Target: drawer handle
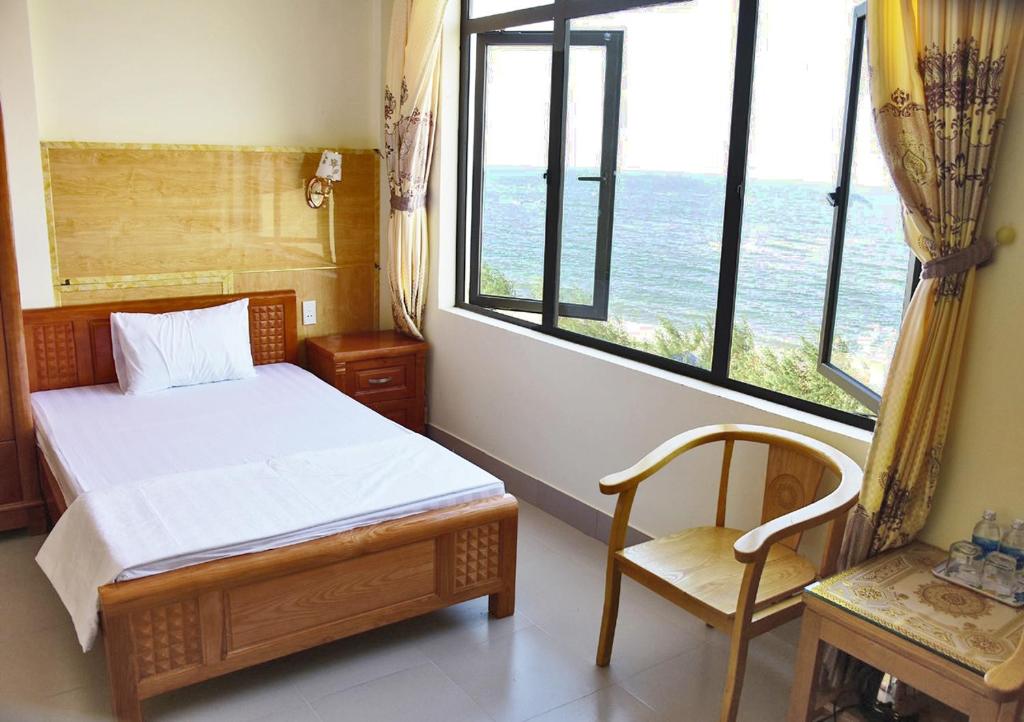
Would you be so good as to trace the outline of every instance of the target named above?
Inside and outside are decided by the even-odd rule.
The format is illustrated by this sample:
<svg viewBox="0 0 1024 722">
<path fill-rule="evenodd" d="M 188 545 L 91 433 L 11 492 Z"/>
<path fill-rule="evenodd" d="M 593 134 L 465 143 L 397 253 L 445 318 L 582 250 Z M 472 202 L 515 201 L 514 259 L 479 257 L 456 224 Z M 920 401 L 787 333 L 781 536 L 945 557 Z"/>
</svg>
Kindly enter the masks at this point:
<svg viewBox="0 0 1024 722">
<path fill-rule="evenodd" d="M 392 377 L 388 376 L 389 377 L 375 378 L 368 379 L 368 383 L 374 385 L 382 385 L 391 382 Z"/>
</svg>

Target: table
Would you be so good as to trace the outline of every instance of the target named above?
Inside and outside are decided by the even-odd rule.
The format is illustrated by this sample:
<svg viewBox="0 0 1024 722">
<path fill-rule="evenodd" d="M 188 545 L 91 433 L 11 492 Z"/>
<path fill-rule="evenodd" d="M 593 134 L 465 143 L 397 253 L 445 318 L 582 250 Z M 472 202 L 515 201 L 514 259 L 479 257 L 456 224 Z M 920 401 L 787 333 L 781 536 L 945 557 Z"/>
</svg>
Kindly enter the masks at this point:
<svg viewBox="0 0 1024 722">
<path fill-rule="evenodd" d="M 789 715 L 790 722 L 811 720 L 814 710 L 816 679 L 826 643 L 876 668 L 889 673 L 926 694 L 967 715 L 972 722 L 1012 722 L 1021 712 L 1021 683 L 1024 679 L 1024 656 L 1019 649 L 1024 631 L 1024 612 L 932 576 L 931 569 L 946 557 L 944 551 L 917 541 L 901 549 L 886 553 L 844 572 L 808 586 L 803 594 L 805 606 Z"/>
</svg>

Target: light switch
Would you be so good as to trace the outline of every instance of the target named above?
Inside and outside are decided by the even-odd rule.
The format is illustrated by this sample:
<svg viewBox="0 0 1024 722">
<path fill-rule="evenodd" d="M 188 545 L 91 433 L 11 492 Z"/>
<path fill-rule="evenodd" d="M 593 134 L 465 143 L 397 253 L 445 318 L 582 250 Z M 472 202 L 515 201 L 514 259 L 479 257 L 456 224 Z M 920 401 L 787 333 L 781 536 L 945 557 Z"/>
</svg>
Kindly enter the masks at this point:
<svg viewBox="0 0 1024 722">
<path fill-rule="evenodd" d="M 311 325 L 316 323 L 316 300 L 307 300 L 302 302 L 302 307 L 303 325 Z"/>
</svg>

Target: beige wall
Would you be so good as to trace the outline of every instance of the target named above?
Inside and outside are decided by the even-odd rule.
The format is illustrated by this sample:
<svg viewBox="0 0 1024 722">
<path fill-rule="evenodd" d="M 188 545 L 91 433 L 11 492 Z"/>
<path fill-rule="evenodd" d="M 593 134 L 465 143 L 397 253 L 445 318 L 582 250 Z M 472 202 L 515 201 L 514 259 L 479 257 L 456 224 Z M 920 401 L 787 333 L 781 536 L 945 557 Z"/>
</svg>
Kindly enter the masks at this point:
<svg viewBox="0 0 1024 722">
<path fill-rule="evenodd" d="M 714 387 L 452 308 L 454 296 L 458 62 L 457 15 L 450 12 L 445 34 L 444 83 L 438 141 L 428 213 L 433 240 L 427 334 L 433 345 L 430 360 L 430 423 L 522 471 L 606 512 L 612 512 L 614 499 L 600 495 L 597 483 L 601 476 L 626 467 L 665 439 L 694 426 L 727 421 L 765 424 L 794 430 L 824 439 L 863 462 L 869 434 Z M 635 505 L 633 520 L 638 528 L 656 535 L 714 521 L 721 450 L 711 447 L 694 452 L 647 482 Z M 764 455 L 738 451 L 734 464 L 736 483 L 731 490 L 729 525 L 754 526 L 758 522 L 764 475 Z"/>
<path fill-rule="evenodd" d="M 979 271 L 965 359 L 934 508 L 923 537 L 941 546 L 968 536 L 984 508 L 995 508 L 1002 523 L 1024 516 L 1024 374 L 1020 368 L 1024 362 L 1024 174 L 1024 66 L 1018 72 L 1013 104 L 1004 133 L 986 219 L 987 232 L 992 235 L 996 228 L 1009 224 L 1017 230 L 1018 238 L 1012 245 L 998 249 L 995 263 Z"/>
<path fill-rule="evenodd" d="M 38 138 L 52 140 L 376 148 L 379 144 L 382 61 L 386 0 L 216 0 L 92 0 L 83 3 L 60 0 L 27 0 L 31 31 L 31 63 L 29 57 L 29 22 L 1 23 L 0 52 L 6 62 L 8 36 L 25 51 L 15 64 L 0 63 L 0 87 L 27 77 L 29 100 L 38 107 Z M 19 230 L 18 248 L 25 305 L 50 305 L 49 253 L 44 233 Z M 17 141 L 17 150 L 39 166 L 38 139 L 21 136 Z M 16 10 L 25 15 L 25 0 L 0 0 L 4 14 Z M 37 172 L 31 200 L 41 209 L 41 197 Z M 34 70 L 35 93 L 30 92 Z"/>
<path fill-rule="evenodd" d="M 30 8 L 40 133 L 47 140 L 203 143 L 237 145 L 334 145 L 368 149 L 377 145 L 379 42 L 377 0 L 304 0 L 298 3 L 279 0 L 100 0 L 73 3 L 64 0 L 31 0 Z"/>
<path fill-rule="evenodd" d="M 0 103 L 3 107 L 5 137 L 15 237 L 23 306 L 40 307 L 53 305 L 53 297 L 44 203 L 35 92 L 33 79 L 28 7 L 25 0 L 0 0 Z"/>
<path fill-rule="evenodd" d="M 866 434 L 768 404 L 453 309 L 457 80 L 457 18 L 449 17 L 443 106 L 429 213 L 434 242 L 427 332 L 432 343 L 430 422 L 519 469 L 607 512 L 614 503 L 597 492 L 598 477 L 626 466 L 667 437 L 698 424 L 732 421 L 762 423 L 800 431 L 832 443 L 863 464 L 870 438 Z M 1024 71 L 1018 77 L 1015 105 L 1005 131 L 998 173 L 988 214 L 990 228 L 1013 224 L 1022 236 L 1014 245 L 1000 250 L 998 262 L 980 272 L 971 336 L 940 487 L 925 538 L 939 545 L 966 536 L 984 506 L 994 506 L 1004 520 L 1024 513 L 1024 376 L 1016 367 L 1024 357 L 1024 185 Z M 648 482 L 635 507 L 634 521 L 642 530 L 659 534 L 712 519 L 719 457 L 709 452 Z M 760 496 L 755 484 L 732 495 L 740 510 L 728 523 L 754 524 Z M 748 455 L 735 469 L 755 470 L 757 459 Z"/>
</svg>

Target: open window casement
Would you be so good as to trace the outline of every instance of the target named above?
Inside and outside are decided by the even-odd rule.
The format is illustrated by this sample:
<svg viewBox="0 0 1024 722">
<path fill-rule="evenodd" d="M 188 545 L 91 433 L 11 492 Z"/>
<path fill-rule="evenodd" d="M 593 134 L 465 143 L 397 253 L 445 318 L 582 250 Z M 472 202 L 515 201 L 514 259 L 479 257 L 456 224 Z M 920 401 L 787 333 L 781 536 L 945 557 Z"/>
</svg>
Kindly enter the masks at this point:
<svg viewBox="0 0 1024 722">
<path fill-rule="evenodd" d="M 818 355 L 818 371 L 872 412 L 877 415 L 895 338 L 875 342 L 883 347 L 874 354 L 864 353 L 863 346 L 871 347 L 871 312 L 902 312 L 909 301 L 920 273 L 920 265 L 908 248 L 906 268 L 878 268 L 872 266 L 871 244 L 904 242 L 902 238 L 876 237 L 872 235 L 872 213 L 880 213 L 873 205 L 879 197 L 890 199 L 887 212 L 898 212 L 898 198 L 884 167 L 872 119 L 867 69 L 865 36 L 866 4 L 861 4 L 854 12 L 848 83 L 848 92 L 836 189 L 824 198 L 834 209 L 829 259 Z M 898 298 L 892 290 L 900 285 L 887 276 L 905 274 L 904 292 Z M 877 181 L 883 177 L 889 183 L 886 190 L 864 184 L 865 177 Z M 853 341 L 858 341 L 859 352 L 851 350 Z M 850 334 L 867 338 L 855 339 Z"/>
</svg>

